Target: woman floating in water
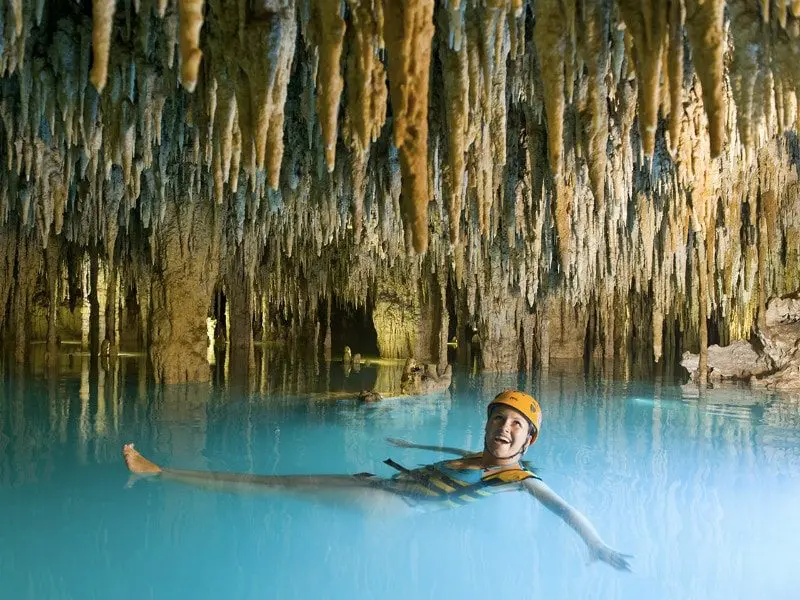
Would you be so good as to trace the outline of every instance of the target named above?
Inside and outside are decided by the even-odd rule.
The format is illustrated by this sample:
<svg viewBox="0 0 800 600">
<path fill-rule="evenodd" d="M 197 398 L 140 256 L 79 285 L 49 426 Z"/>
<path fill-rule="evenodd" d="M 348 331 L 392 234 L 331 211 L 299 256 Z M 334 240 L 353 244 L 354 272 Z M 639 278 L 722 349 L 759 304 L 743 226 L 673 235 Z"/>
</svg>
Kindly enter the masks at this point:
<svg viewBox="0 0 800 600">
<path fill-rule="evenodd" d="M 525 490 L 577 532 L 586 544 L 592 559 L 604 561 L 618 570 L 630 570 L 628 556 L 617 552 L 603 542 L 589 520 L 555 493 L 533 472 L 521 464 L 521 458 L 538 437 L 542 419 L 541 409 L 534 398 L 520 391 L 504 391 L 494 398 L 488 406 L 483 452 L 473 453 L 455 448 L 419 445 L 396 439 L 388 440 L 398 446 L 447 452 L 461 457 L 410 470 L 389 459 L 386 463 L 399 471 L 393 478 L 385 479 L 366 473 L 355 475 L 307 475 L 269 476 L 235 473 L 194 471 L 163 468 L 146 459 L 130 444 L 123 446 L 123 456 L 130 471 L 138 475 L 151 476 L 224 489 L 252 489 L 267 491 L 320 494 L 370 506 L 399 504 L 430 508 L 441 508 L 462 505 L 499 492 Z"/>
</svg>

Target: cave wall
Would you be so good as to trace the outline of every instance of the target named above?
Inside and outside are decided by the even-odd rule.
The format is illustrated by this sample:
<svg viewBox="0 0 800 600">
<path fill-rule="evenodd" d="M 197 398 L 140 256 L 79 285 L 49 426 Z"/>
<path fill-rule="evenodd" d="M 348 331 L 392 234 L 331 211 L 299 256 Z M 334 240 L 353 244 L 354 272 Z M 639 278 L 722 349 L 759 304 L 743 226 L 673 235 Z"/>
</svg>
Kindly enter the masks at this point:
<svg viewBox="0 0 800 600">
<path fill-rule="evenodd" d="M 0 327 L 5 342 L 21 338 L 37 277 L 53 264 L 70 273 L 88 256 L 102 264 L 113 306 L 104 326 L 114 338 L 118 290 L 135 290 L 142 336 L 162 381 L 204 378 L 199 341 L 214 285 L 227 286 L 241 316 L 263 300 L 270 310 L 295 315 L 298 323 L 319 323 L 318 304 L 332 294 L 359 307 L 385 293 L 388 282 L 456 291 L 460 323 L 473 322 L 479 331 L 484 369 L 512 370 L 583 350 L 609 357 L 675 355 L 673 343 L 695 350 L 707 344 L 709 318 L 722 339 L 746 338 L 766 298 L 799 288 L 797 95 L 800 24 L 797 3 L 676 0 L 662 2 L 529 0 L 405 0 L 271 0 L 20 2 L 0 3 Z M 435 294 L 413 293 L 401 302 L 403 327 L 432 343 L 406 350 L 443 355 L 441 305 Z M 54 238 L 62 260 L 44 254 Z"/>
</svg>

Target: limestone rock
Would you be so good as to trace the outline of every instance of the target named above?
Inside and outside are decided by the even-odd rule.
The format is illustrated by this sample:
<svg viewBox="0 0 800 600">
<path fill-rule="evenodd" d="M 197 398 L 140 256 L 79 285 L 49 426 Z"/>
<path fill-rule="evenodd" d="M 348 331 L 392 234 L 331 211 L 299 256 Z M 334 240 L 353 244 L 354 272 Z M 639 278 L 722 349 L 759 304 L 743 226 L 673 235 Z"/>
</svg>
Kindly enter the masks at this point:
<svg viewBox="0 0 800 600">
<path fill-rule="evenodd" d="M 452 380 L 452 366 L 448 364 L 442 373 L 439 373 L 436 365 L 430 364 L 423 365 L 419 363 L 413 358 L 409 358 L 406 362 L 401 379 L 401 393 L 408 395 L 426 395 L 444 391 L 449 388 Z"/>
<path fill-rule="evenodd" d="M 373 390 L 363 390 L 358 394 L 357 398 L 360 402 L 365 403 L 375 403 L 379 402 L 383 399 L 382 395 L 378 392 Z"/>
<path fill-rule="evenodd" d="M 752 377 L 758 376 L 768 373 L 771 369 L 767 358 L 756 351 L 749 342 L 738 340 L 724 347 L 713 345 L 708 347 L 708 364 L 709 370 L 708 377 L 709 381 L 737 380 L 748 380 Z M 699 355 L 686 352 L 680 364 L 688 370 L 693 381 L 697 381 L 699 362 Z"/>
<path fill-rule="evenodd" d="M 765 324 L 758 329 L 758 337 L 762 344 L 764 353 L 778 369 L 783 369 L 789 362 L 798 360 L 797 348 L 800 341 L 800 298 L 790 296 L 782 298 L 775 298 L 768 303 L 765 315 Z"/>
</svg>

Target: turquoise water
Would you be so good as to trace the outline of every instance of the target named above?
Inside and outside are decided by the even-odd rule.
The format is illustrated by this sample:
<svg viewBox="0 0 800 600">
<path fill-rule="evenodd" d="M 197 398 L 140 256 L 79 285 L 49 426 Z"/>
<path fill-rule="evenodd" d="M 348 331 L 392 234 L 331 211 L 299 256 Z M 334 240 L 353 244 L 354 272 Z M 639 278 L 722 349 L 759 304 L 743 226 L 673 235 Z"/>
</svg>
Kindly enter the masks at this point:
<svg viewBox="0 0 800 600">
<path fill-rule="evenodd" d="M 528 454 L 547 483 L 590 518 L 609 546 L 634 555 L 632 575 L 587 560 L 582 542 L 569 528 L 525 494 L 505 494 L 450 511 L 401 517 L 290 497 L 213 492 L 168 482 L 140 481 L 126 488 L 129 477 L 119 455 L 122 443 L 133 440 L 144 455 L 175 467 L 275 474 L 371 472 L 388 476 L 393 472 L 381 462 L 389 456 L 408 466 L 442 459 L 438 453 L 390 447 L 386 436 L 479 450 L 481 444 L 484 404 L 500 388 L 517 385 L 516 378 L 484 378 L 457 374 L 451 393 L 439 397 L 393 400 L 367 406 L 319 392 L 327 387 L 358 390 L 376 379 L 375 366 L 344 377 L 340 365 L 293 370 L 272 365 L 257 391 L 244 393 L 208 385 L 178 386 L 156 394 L 124 359 L 115 374 L 89 373 L 79 360 L 75 370 L 57 378 L 5 376 L 0 389 L 0 599 L 278 598 L 395 599 L 514 597 L 560 599 L 661 599 L 798 598 L 800 547 L 800 411 L 797 404 L 740 390 L 712 392 L 698 400 L 675 386 L 586 382 L 582 377 L 554 377 L 522 384 L 539 397 L 545 414 L 541 438 Z"/>
</svg>

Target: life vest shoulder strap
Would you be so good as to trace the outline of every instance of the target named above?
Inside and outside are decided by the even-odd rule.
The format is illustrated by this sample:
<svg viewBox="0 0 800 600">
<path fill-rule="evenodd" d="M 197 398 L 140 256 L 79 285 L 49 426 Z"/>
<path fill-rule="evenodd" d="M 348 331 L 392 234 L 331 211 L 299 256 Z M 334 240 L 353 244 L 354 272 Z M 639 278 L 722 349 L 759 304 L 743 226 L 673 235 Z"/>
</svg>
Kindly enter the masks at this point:
<svg viewBox="0 0 800 600">
<path fill-rule="evenodd" d="M 483 481 L 494 484 L 520 482 L 530 478 L 541 480 L 541 478 L 533 472 L 526 469 L 517 468 L 502 471 L 489 475 L 483 478 Z"/>
</svg>

